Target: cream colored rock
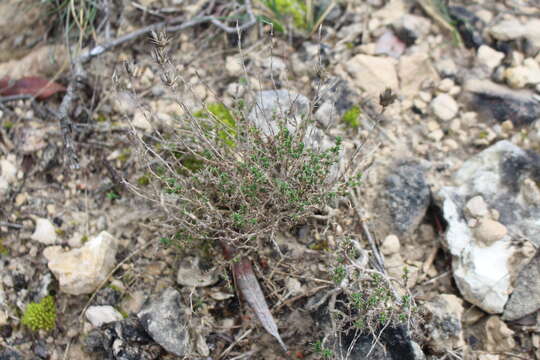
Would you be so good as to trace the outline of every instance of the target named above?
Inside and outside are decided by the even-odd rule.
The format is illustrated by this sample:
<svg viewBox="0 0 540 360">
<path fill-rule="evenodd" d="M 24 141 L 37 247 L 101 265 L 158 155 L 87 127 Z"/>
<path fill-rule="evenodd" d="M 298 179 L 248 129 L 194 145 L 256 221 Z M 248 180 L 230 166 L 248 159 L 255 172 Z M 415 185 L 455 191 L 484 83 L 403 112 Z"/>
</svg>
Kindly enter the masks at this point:
<svg viewBox="0 0 540 360">
<path fill-rule="evenodd" d="M 505 352 L 513 350 L 516 344 L 513 337 L 514 333 L 498 316 L 490 316 L 488 320 L 483 324 L 483 331 L 485 338 L 483 342 L 485 345 L 485 349 L 489 352 Z"/>
<path fill-rule="evenodd" d="M 230 76 L 241 76 L 244 72 L 244 70 L 241 63 L 241 59 L 235 56 L 230 56 L 226 58 L 225 63 L 225 69 Z"/>
<path fill-rule="evenodd" d="M 122 321 L 123 317 L 116 309 L 109 305 L 105 305 L 103 306 L 90 306 L 85 313 L 85 316 L 90 323 L 95 327 L 100 327 L 101 325 L 117 321 Z"/>
<path fill-rule="evenodd" d="M 59 282 L 60 290 L 65 293 L 75 295 L 88 294 L 93 292 L 107 277 L 109 273 L 115 265 L 115 258 L 117 250 L 117 239 L 107 232 L 103 231 L 87 242 L 81 248 L 68 251 L 64 251 L 60 246 L 55 246 L 49 247 L 44 250 L 43 254 L 48 261 L 48 266 Z"/>
<path fill-rule="evenodd" d="M 398 88 L 398 78 L 396 70 L 396 60 L 392 58 L 371 56 L 359 54 L 349 60 L 345 64 L 345 69 L 349 75 L 353 77 L 356 86 L 366 91 L 370 96 L 378 98 L 381 93 L 387 88 L 395 90 Z"/>
<path fill-rule="evenodd" d="M 133 126 L 139 129 L 143 130 L 147 132 L 151 132 L 152 130 L 152 126 L 148 118 L 148 114 L 147 114 L 141 109 L 137 109 L 134 114 L 133 117 L 132 122 Z"/>
<path fill-rule="evenodd" d="M 475 239 L 481 244 L 485 246 L 490 246 L 494 243 L 502 239 L 507 235 L 508 231 L 506 227 L 502 224 L 500 222 L 485 218 L 479 221 L 479 225 L 475 229 Z"/>
<path fill-rule="evenodd" d="M 485 68 L 491 72 L 492 70 L 500 64 L 505 55 L 501 52 L 497 51 L 490 47 L 486 45 L 481 45 L 478 49 L 476 60 L 477 64 Z"/>
<path fill-rule="evenodd" d="M 2 159 L 1 161 L 0 159 L 0 177 L 4 180 L 9 184 L 13 183 L 16 179 L 17 173 L 17 169 L 14 164 L 6 159 Z"/>
<path fill-rule="evenodd" d="M 410 98 L 416 95 L 424 84 L 435 83 L 439 80 L 439 76 L 431 62 L 431 60 L 427 51 L 423 51 L 419 50 L 408 55 L 404 55 L 400 57 L 398 65 L 398 72 L 400 81 L 401 93 L 400 95 Z M 429 95 L 427 101 L 431 101 L 431 95 L 427 93 Z"/>
<path fill-rule="evenodd" d="M 446 121 L 450 120 L 455 117 L 458 111 L 458 105 L 454 99 L 450 95 L 446 94 L 439 94 L 436 98 L 432 100 L 431 104 L 430 104 L 434 114 L 441 120 Z"/>
<path fill-rule="evenodd" d="M 389 255 L 399 253 L 400 247 L 400 243 L 399 239 L 396 235 L 392 234 L 386 237 L 383 241 L 381 248 L 381 252 L 385 255 Z"/>
<path fill-rule="evenodd" d="M 53 224 L 47 219 L 41 218 L 37 218 L 35 222 L 36 222 L 36 226 L 34 231 L 32 235 L 31 234 L 31 239 L 39 242 L 46 245 L 51 245 L 56 243 L 57 237 L 56 230 Z"/>
<path fill-rule="evenodd" d="M 465 209 L 471 217 L 480 218 L 488 216 L 489 212 L 487 205 L 482 196 L 475 196 L 468 201 L 465 207 Z"/>
</svg>

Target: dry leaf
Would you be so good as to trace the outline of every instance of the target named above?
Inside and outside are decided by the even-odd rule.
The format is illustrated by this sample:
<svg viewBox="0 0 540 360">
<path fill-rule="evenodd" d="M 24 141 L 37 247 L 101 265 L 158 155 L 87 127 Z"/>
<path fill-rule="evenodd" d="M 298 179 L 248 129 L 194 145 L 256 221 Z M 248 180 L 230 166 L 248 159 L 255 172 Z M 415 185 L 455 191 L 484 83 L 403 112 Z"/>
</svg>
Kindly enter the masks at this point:
<svg viewBox="0 0 540 360">
<path fill-rule="evenodd" d="M 7 78 L 0 80 L 0 95 L 4 96 L 17 95 L 31 95 L 36 96 L 37 99 L 43 100 L 59 92 L 63 92 L 67 89 L 60 84 L 41 77 L 26 77 L 16 80 L 11 80 Z"/>
<path fill-rule="evenodd" d="M 251 307 L 267 332 L 274 336 L 285 351 L 287 351 L 287 347 L 283 342 L 279 334 L 277 326 L 265 300 L 265 298 L 258 281 L 254 273 L 250 260 L 246 258 L 242 258 L 241 260 L 233 265 L 233 272 L 236 280 L 237 286 L 244 298 Z"/>
</svg>

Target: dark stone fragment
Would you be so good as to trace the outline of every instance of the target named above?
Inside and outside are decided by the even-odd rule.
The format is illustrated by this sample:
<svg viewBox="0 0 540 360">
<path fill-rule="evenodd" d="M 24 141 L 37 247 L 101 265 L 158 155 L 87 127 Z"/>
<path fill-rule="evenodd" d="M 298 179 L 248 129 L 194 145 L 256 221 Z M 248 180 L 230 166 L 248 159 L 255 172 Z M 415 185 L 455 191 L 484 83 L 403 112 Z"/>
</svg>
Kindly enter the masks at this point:
<svg viewBox="0 0 540 360">
<path fill-rule="evenodd" d="M 503 320 L 517 320 L 535 312 L 540 308 L 540 250 L 538 250 L 532 260 L 522 269 L 517 278 L 515 288 L 506 305 L 503 314 Z"/>
<path fill-rule="evenodd" d="M 95 305 L 107 305 L 114 306 L 118 304 L 121 299 L 122 295 L 121 293 L 113 288 L 109 287 L 105 288 L 101 288 L 96 295 L 94 302 Z"/>
<path fill-rule="evenodd" d="M 32 348 L 33 350 L 34 355 L 35 355 L 41 359 L 48 359 L 49 355 L 49 350 L 48 352 L 47 346 L 45 342 L 41 340 L 40 340 L 35 343 L 34 343 Z"/>
<path fill-rule="evenodd" d="M 413 344 L 409 334 L 405 326 L 401 325 L 400 326 L 390 327 L 386 328 L 383 332 L 381 337 L 383 341 L 393 360 L 417 360 L 418 356 L 413 346 Z"/>
<path fill-rule="evenodd" d="M 484 25 L 483 21 L 474 14 L 465 8 L 460 6 L 452 6 L 448 8 L 450 18 L 454 21 L 454 25 L 458 31 L 464 43 L 467 48 L 479 48 L 483 43 L 482 35 L 481 35 Z"/>
<path fill-rule="evenodd" d="M 153 342 L 139 322 L 134 316 L 121 321 L 109 323 L 104 325 L 98 329 L 92 330 L 84 340 L 84 345 L 87 352 L 96 354 L 105 360 L 151 360 L 158 359 L 162 351 L 160 347 Z"/>
<path fill-rule="evenodd" d="M 3 349 L 5 350 L 0 350 L 0 360 L 23 360 L 23 356 L 19 353 L 9 349 Z"/>
<path fill-rule="evenodd" d="M 513 125 L 519 127 L 529 125 L 540 117 L 540 101 L 536 100 L 532 92 L 525 90 L 512 90 L 500 85 L 484 80 L 471 80 L 466 82 L 464 89 L 473 95 L 469 105 L 473 110 L 479 112 L 481 116 L 488 120 L 493 119 L 499 122 L 503 122 L 507 120 L 512 121 Z"/>
<path fill-rule="evenodd" d="M 422 220 L 430 203 L 431 193 L 428 185 L 425 179 L 425 169 L 417 160 L 405 160 L 397 163 L 395 169 L 389 174 L 385 180 L 385 198 L 394 229 L 398 235 L 409 233 L 415 230 Z"/>
</svg>

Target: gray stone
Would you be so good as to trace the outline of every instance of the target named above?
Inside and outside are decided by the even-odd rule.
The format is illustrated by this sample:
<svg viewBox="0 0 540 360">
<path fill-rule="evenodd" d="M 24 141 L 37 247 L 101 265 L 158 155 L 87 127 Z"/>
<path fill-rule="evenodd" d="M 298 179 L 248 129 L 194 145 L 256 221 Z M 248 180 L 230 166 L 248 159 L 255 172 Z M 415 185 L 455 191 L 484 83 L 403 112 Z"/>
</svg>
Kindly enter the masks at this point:
<svg viewBox="0 0 540 360">
<path fill-rule="evenodd" d="M 449 350 L 463 347 L 465 344 L 463 336 L 462 322 L 462 318 L 464 310 L 462 300 L 456 296 L 451 294 L 442 294 L 436 296 L 424 305 L 431 315 L 430 321 L 426 323 L 430 335 L 428 341 L 431 349 L 437 353 L 444 353 Z"/>
<path fill-rule="evenodd" d="M 178 269 L 177 276 L 177 283 L 184 286 L 193 287 L 201 287 L 210 286 L 214 284 L 219 280 L 219 276 L 216 272 L 215 268 L 209 269 L 205 271 L 201 269 L 199 263 L 199 259 L 195 257 L 184 257 L 181 261 Z"/>
<path fill-rule="evenodd" d="M 463 89 L 472 95 L 469 102 L 472 109 L 480 113 L 481 117 L 485 118 L 488 122 L 494 119 L 501 123 L 510 119 L 515 126 L 529 125 L 540 118 L 540 102 L 537 97 L 533 92 L 526 90 L 512 90 L 505 87 L 486 80 L 480 80 L 474 79 L 466 82 Z"/>
<path fill-rule="evenodd" d="M 330 80 L 330 84 L 321 91 L 319 98 L 321 102 L 315 113 L 315 118 L 320 124 L 326 128 L 340 121 L 345 113 L 360 102 L 360 96 L 346 80 L 337 77 Z"/>
<path fill-rule="evenodd" d="M 305 96 L 286 90 L 267 90 L 256 93 L 255 98 L 255 103 L 247 118 L 264 134 L 269 137 L 273 137 L 279 133 L 280 120 L 286 122 L 286 126 L 290 131 L 294 133 L 305 116 L 308 115 L 310 108 L 310 102 Z"/>
<path fill-rule="evenodd" d="M 425 178 L 426 168 L 415 160 L 405 160 L 397 163 L 394 170 L 385 178 L 385 199 L 388 206 L 394 229 L 398 235 L 407 234 L 413 231 L 421 222 L 429 205 L 430 199 L 430 190 Z"/>
<path fill-rule="evenodd" d="M 540 309 L 540 251 L 539 249 L 533 259 L 522 269 L 517 278 L 514 290 L 507 303 L 502 316 L 503 320 L 517 320 Z"/>
<path fill-rule="evenodd" d="M 417 40 L 425 37 L 429 34 L 431 25 L 431 21 L 424 17 L 410 14 L 405 14 L 398 20 L 394 22 L 393 27 L 398 37 L 409 46 L 413 45 Z"/>
<path fill-rule="evenodd" d="M 158 298 L 154 299 L 145 306 L 137 315 L 142 325 L 151 338 L 169 352 L 179 356 L 184 356 L 188 354 L 190 350 L 190 338 L 188 330 L 189 326 L 186 311 L 183 307 L 179 292 L 173 288 L 167 288 Z"/>
</svg>

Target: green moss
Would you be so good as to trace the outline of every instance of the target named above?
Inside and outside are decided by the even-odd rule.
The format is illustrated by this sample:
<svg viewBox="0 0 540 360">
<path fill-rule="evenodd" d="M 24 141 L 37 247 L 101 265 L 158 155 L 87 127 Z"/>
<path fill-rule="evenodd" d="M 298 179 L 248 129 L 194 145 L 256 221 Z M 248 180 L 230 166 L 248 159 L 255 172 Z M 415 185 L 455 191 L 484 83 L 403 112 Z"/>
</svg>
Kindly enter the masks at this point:
<svg viewBox="0 0 540 360">
<path fill-rule="evenodd" d="M 346 123 L 349 126 L 353 128 L 357 128 L 360 126 L 360 122 L 359 118 L 362 112 L 360 108 L 360 107 L 355 105 L 345 112 L 342 117 L 342 121 Z"/>
<path fill-rule="evenodd" d="M 3 124 L 3 128 L 6 130 L 10 130 L 14 125 L 14 123 L 10 121 L 5 121 Z"/>
<path fill-rule="evenodd" d="M 123 151 L 122 152 L 118 157 L 118 161 L 119 160 L 123 162 L 124 162 L 128 160 L 131 154 L 131 151 L 128 149 L 127 149 Z"/>
<path fill-rule="evenodd" d="M 224 141 L 227 145 L 231 147 L 235 145 L 234 138 L 236 135 L 235 127 L 236 129 L 236 121 L 234 117 L 226 106 L 222 103 L 212 103 L 207 105 L 207 110 L 201 110 L 194 113 L 194 117 L 205 118 L 209 118 L 216 121 L 217 134 L 220 139 Z"/>
<path fill-rule="evenodd" d="M 85 244 L 89 239 L 87 235 L 83 235 L 81 238 L 81 244 Z"/>
<path fill-rule="evenodd" d="M 29 328 L 34 331 L 40 330 L 44 330 L 48 331 L 54 329 L 56 324 L 56 307 L 53 296 L 47 296 L 38 303 L 30 303 L 27 307 L 25 311 L 21 320 L 21 323 Z"/>
<path fill-rule="evenodd" d="M 295 26 L 300 29 L 308 29 L 310 25 L 306 18 L 307 9 L 305 1 L 297 0 L 263 0 L 264 4 L 272 11 L 279 21 L 283 22 L 287 17 L 291 17 Z"/>
<path fill-rule="evenodd" d="M 138 185 L 142 186 L 146 186 L 150 184 L 150 177 L 146 174 L 137 179 L 137 181 Z"/>
<path fill-rule="evenodd" d="M 101 123 L 103 123 L 107 121 L 107 117 L 106 116 L 102 114 L 98 114 L 96 118 L 96 122 Z"/>
<path fill-rule="evenodd" d="M 7 255 L 9 254 L 9 250 L 3 245 L 3 239 L 0 238 L 0 255 Z"/>
</svg>

